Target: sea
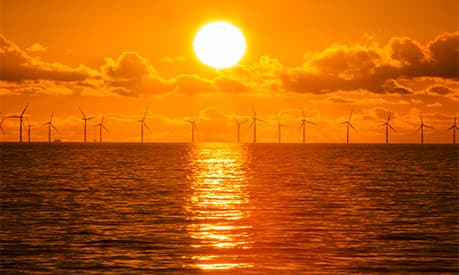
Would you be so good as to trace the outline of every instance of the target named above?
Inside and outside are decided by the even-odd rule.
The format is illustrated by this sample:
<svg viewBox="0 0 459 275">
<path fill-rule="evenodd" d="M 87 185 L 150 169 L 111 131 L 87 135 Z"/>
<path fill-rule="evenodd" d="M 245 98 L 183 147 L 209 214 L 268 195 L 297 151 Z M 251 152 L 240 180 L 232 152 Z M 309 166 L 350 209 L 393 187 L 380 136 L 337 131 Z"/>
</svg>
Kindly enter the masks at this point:
<svg viewBox="0 0 459 275">
<path fill-rule="evenodd" d="M 459 270 L 458 145 L 308 144 L 234 144 L 226 143 L 170 144 L 87 143 L 1 143 L 0 227 L 0 274 L 354 274 L 458 274 Z"/>
</svg>

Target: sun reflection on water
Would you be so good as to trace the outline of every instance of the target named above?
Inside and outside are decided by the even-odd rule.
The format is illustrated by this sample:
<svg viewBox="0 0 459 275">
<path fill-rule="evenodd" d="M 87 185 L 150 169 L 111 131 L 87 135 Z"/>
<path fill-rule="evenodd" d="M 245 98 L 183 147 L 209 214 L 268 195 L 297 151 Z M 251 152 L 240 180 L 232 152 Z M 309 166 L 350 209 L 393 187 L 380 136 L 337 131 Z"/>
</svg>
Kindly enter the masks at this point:
<svg viewBox="0 0 459 275">
<path fill-rule="evenodd" d="M 221 144 L 201 144 L 193 146 L 190 155 L 190 161 L 192 169 L 190 184 L 190 195 L 187 199 L 186 209 L 189 214 L 190 222 L 187 229 L 192 239 L 191 248 L 193 249 L 192 268 L 196 268 L 208 270 L 221 270 L 237 268 L 246 268 L 254 266 L 243 256 L 249 254 L 244 252 L 252 248 L 251 227 L 249 222 L 250 214 L 250 200 L 247 188 L 247 181 L 244 167 L 246 159 L 246 152 L 243 147 L 237 145 Z"/>
</svg>

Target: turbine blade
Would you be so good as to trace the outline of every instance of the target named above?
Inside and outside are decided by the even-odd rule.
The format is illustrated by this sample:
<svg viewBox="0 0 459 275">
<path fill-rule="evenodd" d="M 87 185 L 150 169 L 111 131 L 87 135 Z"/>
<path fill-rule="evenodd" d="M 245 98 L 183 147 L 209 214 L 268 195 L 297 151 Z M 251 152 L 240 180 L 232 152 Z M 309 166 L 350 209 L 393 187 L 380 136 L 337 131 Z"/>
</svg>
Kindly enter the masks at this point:
<svg viewBox="0 0 459 275">
<path fill-rule="evenodd" d="M 419 114 L 419 117 L 421 121 L 421 123 L 423 123 L 423 119 L 421 114 Z"/>
<path fill-rule="evenodd" d="M 192 124 L 195 123 L 191 120 L 184 120 L 187 122 Z"/>
<path fill-rule="evenodd" d="M 456 126 L 457 125 L 452 125 L 452 126 L 448 128 L 448 131 L 455 128 Z"/>
<path fill-rule="evenodd" d="M 57 128 L 52 124 L 50 124 L 53 129 L 57 131 Z"/>
<path fill-rule="evenodd" d="M 93 117 L 86 117 L 86 120 L 90 120 L 95 118 L 95 116 L 91 116 Z"/>
<path fill-rule="evenodd" d="M 305 122 L 307 122 L 307 123 L 315 125 L 317 123 L 310 121 L 306 120 Z"/>
<path fill-rule="evenodd" d="M 348 121 L 343 121 L 345 122 L 338 123 L 338 125 L 341 125 L 349 123 Z"/>
<path fill-rule="evenodd" d="M 52 121 L 53 117 L 53 113 L 52 111 L 50 118 L 50 123 Z"/>
<path fill-rule="evenodd" d="M 304 127 L 305 127 L 305 123 L 302 121 L 298 127 L 298 129 L 300 129 Z"/>
<path fill-rule="evenodd" d="M 377 126 L 379 127 L 387 125 L 387 122 L 379 125 Z"/>
<path fill-rule="evenodd" d="M 351 109 L 348 120 L 349 122 L 351 120 L 353 112 L 353 110 Z"/>
<path fill-rule="evenodd" d="M 144 125 L 149 131 L 150 129 L 146 123 L 144 122 L 143 123 Z"/>
<path fill-rule="evenodd" d="M 303 108 L 302 110 L 302 115 L 304 121 L 305 119 L 305 113 Z"/>
<path fill-rule="evenodd" d="M 428 128 L 433 129 L 433 127 L 428 125 L 424 125 L 424 127 Z"/>
<path fill-rule="evenodd" d="M 254 117 L 256 117 L 256 113 L 254 105 L 252 103 L 252 109 Z"/>
<path fill-rule="evenodd" d="M 391 118 L 391 112 L 389 112 L 387 120 L 387 122 L 389 122 Z"/>
<path fill-rule="evenodd" d="M 83 117 L 83 119 L 86 119 L 86 115 L 85 114 L 79 106 L 79 110 Z"/>
<path fill-rule="evenodd" d="M 418 129 L 417 129 L 415 133 L 418 133 L 419 131 L 423 126 L 421 124 L 421 127 L 420 125 Z"/>
<path fill-rule="evenodd" d="M 349 121 L 349 126 L 354 130 L 356 130 L 350 122 Z"/>
<path fill-rule="evenodd" d="M 242 121 L 241 120 L 240 124 L 243 124 L 248 122 L 248 119 L 246 119 Z"/>
<path fill-rule="evenodd" d="M 391 130 L 392 130 L 396 133 L 399 133 L 390 125 L 388 125 Z"/>
<path fill-rule="evenodd" d="M 27 103 L 24 108 L 22 112 L 21 111 L 21 116 L 25 113 L 28 107 L 29 103 Z"/>
<path fill-rule="evenodd" d="M 109 132 L 106 126 L 105 125 L 101 125 L 102 129 L 103 128 L 108 134 Z"/>
</svg>

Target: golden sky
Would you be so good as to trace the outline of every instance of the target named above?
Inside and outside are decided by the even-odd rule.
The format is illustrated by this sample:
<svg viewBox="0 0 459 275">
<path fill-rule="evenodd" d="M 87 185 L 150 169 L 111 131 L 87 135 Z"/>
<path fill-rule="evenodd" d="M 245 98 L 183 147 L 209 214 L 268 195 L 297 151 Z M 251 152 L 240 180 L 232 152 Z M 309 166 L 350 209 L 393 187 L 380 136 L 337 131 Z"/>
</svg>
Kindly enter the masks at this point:
<svg viewBox="0 0 459 275">
<path fill-rule="evenodd" d="M 139 120 L 148 109 L 146 121 L 151 130 L 144 133 L 146 142 L 186 142 L 190 140 L 190 126 L 185 120 L 192 119 L 199 113 L 197 141 L 234 141 L 236 128 L 233 118 L 249 118 L 254 104 L 258 116 L 266 121 L 258 124 L 258 141 L 277 142 L 277 117 L 284 125 L 282 139 L 287 142 L 301 142 L 299 127 L 303 107 L 308 119 L 317 123 L 307 127 L 307 142 L 345 142 L 345 127 L 337 124 L 347 119 L 353 109 L 352 123 L 357 130 L 351 132 L 351 142 L 383 142 L 385 133 L 382 126 L 389 111 L 393 112 L 391 124 L 399 134 L 391 134 L 391 142 L 417 143 L 420 137 L 415 132 L 419 124 L 419 112 L 423 115 L 425 123 L 435 128 L 425 130 L 425 142 L 430 143 L 451 143 L 451 131 L 447 131 L 459 109 L 458 56 L 458 4 L 457 0 L 351 1 L 236 1 L 150 1 L 146 0 L 120 1 L 64 1 L 0 0 L 1 23 L 0 27 L 0 108 L 3 116 L 20 112 L 26 103 L 30 103 L 26 115 L 31 125 L 38 126 L 31 129 L 33 141 L 47 141 L 47 127 L 38 127 L 49 119 L 50 113 L 54 111 L 54 123 L 58 131 L 52 135 L 64 141 L 81 141 L 83 137 L 83 124 L 78 108 L 98 117 L 88 122 L 88 141 L 98 138 L 95 126 L 104 112 L 108 133 L 103 136 L 106 141 L 139 141 L 140 131 Z M 191 44 L 198 27 L 215 20 L 225 20 L 239 27 L 247 39 L 247 51 L 238 66 L 218 71 L 201 64 L 195 56 Z M 2 124 L 6 134 L 1 137 L 3 141 L 16 141 L 18 137 L 18 119 L 8 119 Z M 251 132 L 246 124 L 241 127 L 241 140 L 251 141 Z"/>
</svg>

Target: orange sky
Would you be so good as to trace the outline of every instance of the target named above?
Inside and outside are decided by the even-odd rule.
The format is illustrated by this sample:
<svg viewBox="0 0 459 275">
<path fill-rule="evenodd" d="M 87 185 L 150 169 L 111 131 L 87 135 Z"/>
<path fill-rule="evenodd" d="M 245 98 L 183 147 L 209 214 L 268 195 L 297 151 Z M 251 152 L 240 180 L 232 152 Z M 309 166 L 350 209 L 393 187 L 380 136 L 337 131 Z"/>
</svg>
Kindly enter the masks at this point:
<svg viewBox="0 0 459 275">
<path fill-rule="evenodd" d="M 1 108 L 2 116 L 19 112 L 29 101 L 28 117 L 30 124 L 38 126 L 46 122 L 52 111 L 57 129 L 52 135 L 65 141 L 81 141 L 84 127 L 77 107 L 82 107 L 88 115 L 99 115 L 88 125 L 88 140 L 94 140 L 101 113 L 105 113 L 109 133 L 104 136 L 105 141 L 139 141 L 139 126 L 136 122 L 148 107 L 149 114 L 146 120 L 152 131 L 144 133 L 147 142 L 185 142 L 190 140 L 190 126 L 184 121 L 196 116 L 200 111 L 198 141 L 235 141 L 235 127 L 233 119 L 251 116 L 252 103 L 256 107 L 258 115 L 266 121 L 258 124 L 258 140 L 262 142 L 277 142 L 277 116 L 287 127 L 283 128 L 283 141 L 301 142 L 301 135 L 298 129 L 303 107 L 309 120 L 318 122 L 307 129 L 307 142 L 345 142 L 345 128 L 336 124 L 347 119 L 349 111 L 353 108 L 352 122 L 356 129 L 351 135 L 351 142 L 384 142 L 384 129 L 376 126 L 384 122 L 388 109 L 394 113 L 392 124 L 399 134 L 391 134 L 391 142 L 416 143 L 420 138 L 415 132 L 419 122 L 418 116 L 421 111 L 426 123 L 436 128 L 424 131 L 426 143 L 451 142 L 451 132 L 447 131 L 459 109 L 459 86 L 457 77 L 458 43 L 458 1 L 359 1 L 128 1 L 23 1 L 1 0 L 0 58 Z M 247 52 L 237 67 L 217 72 L 200 63 L 194 55 L 192 47 L 193 36 L 199 27 L 212 20 L 226 20 L 238 26 L 246 34 Z M 3 125 L 6 134 L 1 137 L 4 142 L 18 140 L 18 121 L 9 118 Z M 47 127 L 32 128 L 32 141 L 47 141 Z M 241 127 L 241 140 L 251 141 L 251 133 L 247 124 Z"/>
</svg>

